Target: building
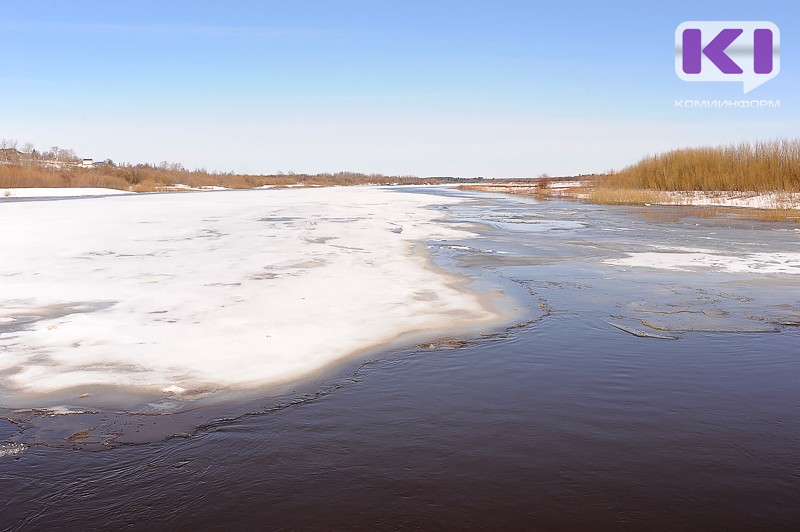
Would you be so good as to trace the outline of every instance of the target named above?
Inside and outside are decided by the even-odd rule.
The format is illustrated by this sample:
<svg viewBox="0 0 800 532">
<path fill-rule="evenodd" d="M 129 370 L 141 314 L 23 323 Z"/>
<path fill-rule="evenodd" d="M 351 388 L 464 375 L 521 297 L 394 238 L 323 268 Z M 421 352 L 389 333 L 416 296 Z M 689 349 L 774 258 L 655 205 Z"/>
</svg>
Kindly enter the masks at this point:
<svg viewBox="0 0 800 532">
<path fill-rule="evenodd" d="M 0 163 L 15 164 L 19 163 L 22 153 L 18 150 L 14 148 L 0 148 Z"/>
</svg>

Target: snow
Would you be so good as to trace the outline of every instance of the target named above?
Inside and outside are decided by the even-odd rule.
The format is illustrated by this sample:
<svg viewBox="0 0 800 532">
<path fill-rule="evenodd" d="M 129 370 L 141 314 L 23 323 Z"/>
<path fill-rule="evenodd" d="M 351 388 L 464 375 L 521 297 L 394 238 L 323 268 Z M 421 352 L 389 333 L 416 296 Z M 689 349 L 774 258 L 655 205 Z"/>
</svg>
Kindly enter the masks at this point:
<svg viewBox="0 0 800 532">
<path fill-rule="evenodd" d="M 84 200 L 0 203 L 0 224 L 5 228 L 0 255 L 0 386 L 4 393 L 44 392 L 95 385 L 127 386 L 168 395 L 218 387 L 249 387 L 297 379 L 360 351 L 392 341 L 405 332 L 435 337 L 460 331 L 481 332 L 506 319 L 481 295 L 465 289 L 463 281 L 432 266 L 421 240 L 445 241 L 476 236 L 454 225 L 437 222 L 438 213 L 427 206 L 463 201 L 365 186 L 312 189 L 231 191 L 214 194 L 127 195 Z"/>
<path fill-rule="evenodd" d="M 548 182 L 547 187 L 552 189 L 573 188 L 586 186 L 586 182 L 578 180 L 568 180 L 562 181 L 558 180 L 555 180 Z"/>
<path fill-rule="evenodd" d="M 710 192 L 694 191 L 680 191 L 676 192 L 661 192 L 664 198 L 657 203 L 664 205 L 706 205 L 736 207 L 764 209 L 783 209 L 800 208 L 800 193 L 777 193 L 737 192 L 715 191 Z"/>
<path fill-rule="evenodd" d="M 604 260 L 606 264 L 635 268 L 645 267 L 649 268 L 690 272 L 715 271 L 733 273 L 762 274 L 800 274 L 800 253 L 754 253 L 734 255 L 715 253 L 706 249 L 677 248 L 671 249 L 654 246 L 659 251 L 649 251 L 634 253 L 629 253 L 624 258 Z"/>
<path fill-rule="evenodd" d="M 193 187 L 189 185 L 183 184 L 175 184 L 173 185 L 168 185 L 157 187 L 157 190 L 165 192 L 174 191 L 212 191 L 229 190 L 225 187 L 212 185 L 207 186 L 203 186 Z"/>
<path fill-rule="evenodd" d="M 132 194 L 132 192 L 114 189 L 102 188 L 8 188 L 4 189 L 0 189 L 0 201 L 4 198 L 27 198 L 56 197 L 69 197 L 98 196 Z"/>
</svg>

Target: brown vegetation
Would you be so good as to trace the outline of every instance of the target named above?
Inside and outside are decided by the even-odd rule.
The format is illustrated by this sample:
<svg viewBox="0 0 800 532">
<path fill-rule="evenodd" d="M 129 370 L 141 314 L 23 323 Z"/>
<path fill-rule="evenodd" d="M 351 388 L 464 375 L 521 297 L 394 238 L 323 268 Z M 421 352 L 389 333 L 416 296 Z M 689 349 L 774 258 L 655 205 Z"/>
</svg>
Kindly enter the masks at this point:
<svg viewBox="0 0 800 532">
<path fill-rule="evenodd" d="M 99 163 L 87 160 L 86 164 L 72 150 L 55 147 L 40 152 L 29 142 L 21 146 L 14 139 L 0 139 L 0 188 L 34 188 L 95 187 L 144 192 L 151 192 L 177 185 L 185 185 L 192 188 L 219 187 L 238 189 L 254 188 L 267 185 L 279 187 L 300 185 L 304 186 L 423 184 L 436 184 L 446 181 L 469 181 L 456 178 L 418 178 L 411 176 L 390 176 L 349 172 L 310 174 L 282 173 L 267 175 L 259 175 L 209 172 L 205 170 L 188 171 L 180 164 L 164 162 L 157 164 L 126 164 L 118 165 L 109 160 Z"/>
<path fill-rule="evenodd" d="M 656 204 L 665 200 L 665 195 L 655 190 L 642 190 L 625 188 L 621 189 L 599 187 L 589 191 L 587 199 L 593 203 L 631 205 Z"/>
<path fill-rule="evenodd" d="M 609 174 L 597 180 L 587 199 L 596 203 L 613 204 L 649 204 L 682 202 L 681 196 L 674 193 L 699 191 L 707 193 L 728 192 L 756 195 L 776 192 L 776 204 L 766 209 L 739 209 L 727 206 L 704 206 L 702 213 L 733 213 L 765 221 L 799 221 L 800 210 L 786 207 L 795 205 L 792 194 L 800 191 L 800 139 L 749 143 L 720 147 L 685 148 L 645 158 L 619 172 Z"/>
<path fill-rule="evenodd" d="M 724 147 L 687 148 L 647 157 L 619 172 L 575 178 L 544 178 L 511 182 L 496 181 L 461 187 L 473 190 L 531 195 L 543 198 L 556 196 L 605 204 L 636 205 L 692 205 L 698 198 L 709 205 L 697 206 L 693 211 L 695 216 L 731 215 L 766 221 L 800 221 L 800 205 L 797 198 L 800 193 L 800 139 L 741 144 Z M 731 206 L 738 200 L 761 196 L 753 205 L 765 208 Z M 580 186 L 559 187 L 569 180 L 580 180 Z"/>
<path fill-rule="evenodd" d="M 800 139 L 741 144 L 724 147 L 707 147 L 678 149 L 663 154 L 647 157 L 617 173 L 610 174 L 599 183 L 602 188 L 619 190 L 626 189 L 676 191 L 730 191 L 751 192 L 800 191 Z"/>
<path fill-rule="evenodd" d="M 380 184 L 438 184 L 441 180 L 429 178 L 424 179 L 407 176 L 390 176 L 344 172 L 329 174 L 289 174 L 253 175 L 226 173 L 212 173 L 204 171 L 188 171 L 181 168 L 157 166 L 145 164 L 125 165 L 101 164 L 91 168 L 86 168 L 76 165 L 49 166 L 38 164 L 0 164 L 0 188 L 46 188 L 69 187 L 97 187 L 146 192 L 178 184 L 187 185 L 194 188 L 216 186 L 239 189 L 253 188 L 266 185 L 279 186 L 297 185 L 316 186 Z"/>
<path fill-rule="evenodd" d="M 546 177 L 523 179 L 497 179 L 483 183 L 459 185 L 458 189 L 487 192 L 526 195 L 533 196 L 543 200 L 550 198 L 587 199 L 594 189 L 593 183 L 596 175 L 583 175 L 578 177 L 558 178 Z"/>
</svg>

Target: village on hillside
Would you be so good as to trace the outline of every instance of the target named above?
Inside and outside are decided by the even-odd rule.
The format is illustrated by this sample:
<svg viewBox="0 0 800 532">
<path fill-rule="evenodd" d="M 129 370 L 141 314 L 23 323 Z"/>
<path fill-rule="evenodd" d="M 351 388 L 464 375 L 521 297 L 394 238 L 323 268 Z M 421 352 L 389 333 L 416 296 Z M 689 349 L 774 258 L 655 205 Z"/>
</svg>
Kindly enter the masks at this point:
<svg viewBox="0 0 800 532">
<path fill-rule="evenodd" d="M 35 165 L 57 169 L 62 169 L 73 167 L 92 168 L 96 166 L 113 166 L 113 162 L 108 159 L 99 162 L 92 158 L 84 158 L 77 156 L 73 150 L 61 148 L 54 146 L 48 150 L 42 151 L 37 150 L 32 143 L 26 143 L 19 147 L 17 140 L 0 139 L 0 164 L 9 165 Z"/>
</svg>

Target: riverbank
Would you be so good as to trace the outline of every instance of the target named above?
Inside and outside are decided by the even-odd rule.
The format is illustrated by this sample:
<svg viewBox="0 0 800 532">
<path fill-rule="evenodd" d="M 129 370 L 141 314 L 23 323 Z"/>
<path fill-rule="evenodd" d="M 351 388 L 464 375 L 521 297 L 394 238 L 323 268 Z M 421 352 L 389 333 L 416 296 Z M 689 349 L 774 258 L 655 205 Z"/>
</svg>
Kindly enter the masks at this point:
<svg viewBox="0 0 800 532">
<path fill-rule="evenodd" d="M 646 157 L 620 171 L 574 177 L 556 178 L 545 177 L 520 181 L 504 180 L 498 182 L 462 185 L 464 189 L 536 196 L 541 198 L 554 197 L 573 199 L 608 205 L 672 205 L 701 208 L 698 212 L 702 217 L 725 213 L 756 220 L 800 222 L 800 140 L 776 140 L 727 146 L 686 148 Z"/>
<path fill-rule="evenodd" d="M 697 208 L 697 214 L 701 216 L 711 216 L 725 214 L 731 214 L 747 219 L 765 221 L 800 222 L 800 193 L 785 191 L 762 192 L 710 191 L 669 191 L 646 189 L 618 189 L 604 186 L 597 176 L 589 177 L 542 180 L 538 183 L 521 183 L 507 182 L 491 184 L 459 185 L 461 189 L 483 192 L 524 195 L 545 199 L 550 198 L 568 199 L 608 205 L 657 206 L 679 206 Z"/>
</svg>

